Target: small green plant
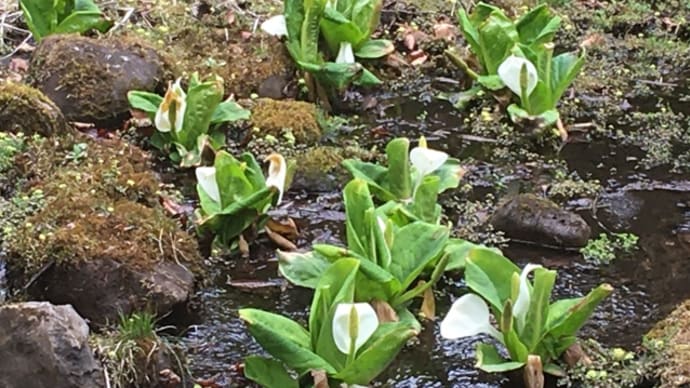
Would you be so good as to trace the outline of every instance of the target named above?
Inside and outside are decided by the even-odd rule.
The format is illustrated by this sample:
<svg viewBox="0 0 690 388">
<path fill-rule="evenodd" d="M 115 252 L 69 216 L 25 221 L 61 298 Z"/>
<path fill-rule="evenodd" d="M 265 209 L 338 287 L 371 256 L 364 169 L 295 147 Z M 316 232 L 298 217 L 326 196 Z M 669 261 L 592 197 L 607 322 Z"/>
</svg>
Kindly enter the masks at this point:
<svg viewBox="0 0 690 388">
<path fill-rule="evenodd" d="M 365 181 L 376 198 L 381 202 L 387 202 L 384 208 L 389 215 L 391 209 L 399 209 L 409 218 L 436 224 L 440 222 L 441 214 L 441 206 L 437 203 L 439 194 L 451 188 L 457 188 L 464 171 L 457 159 L 451 158 L 444 152 L 427 148 L 426 140 L 422 136 L 418 146 L 409 151 L 409 140 L 405 138 L 398 138 L 390 141 L 386 148 L 386 152 L 388 159 L 388 166 L 351 159 L 343 161 L 343 166 L 356 178 Z"/>
<path fill-rule="evenodd" d="M 20 5 L 27 25 L 36 41 L 40 41 L 46 36 L 59 33 L 83 33 L 93 29 L 104 32 L 113 24 L 105 19 L 99 7 L 91 0 L 20 0 Z"/>
<path fill-rule="evenodd" d="M 417 334 L 417 330 L 407 322 L 383 322 L 370 304 L 361 302 L 357 281 L 361 260 L 344 258 L 337 261 L 324 272 L 316 287 L 309 314 L 308 329 L 304 329 L 299 323 L 282 316 L 259 310 L 246 308 L 239 311 L 239 315 L 246 323 L 251 334 L 273 358 L 250 356 L 245 361 L 245 375 L 262 386 L 270 388 L 294 388 L 315 386 L 318 380 L 327 379 L 336 386 L 353 384 L 366 385 L 382 372 L 395 357 L 406 341 Z M 287 369 L 299 376 L 296 381 Z"/>
<path fill-rule="evenodd" d="M 151 144 L 162 151 L 169 153 L 171 160 L 178 162 L 185 167 L 200 165 L 203 151 L 207 147 L 217 151 L 225 142 L 225 134 L 218 128 L 221 123 L 249 119 L 250 112 L 242 108 L 236 103 L 230 100 L 222 101 L 224 91 L 222 78 L 216 76 L 203 82 L 199 80 L 198 74 L 194 73 L 190 78 L 187 94 L 182 88 L 179 79 L 173 84 L 169 86 L 164 98 L 156 94 L 142 91 L 129 91 L 128 98 L 130 105 L 135 109 L 148 113 L 157 130 L 151 138 Z"/>
<path fill-rule="evenodd" d="M 481 70 L 476 73 L 454 50 L 446 50 L 447 55 L 472 78 L 485 88 L 491 90 L 499 90 L 507 87 L 519 98 L 520 104 L 511 104 L 508 108 L 508 112 L 513 122 L 531 122 L 545 128 L 558 124 L 560 119 L 556 106 L 562 95 L 580 71 L 584 63 L 584 50 L 580 54 L 564 53 L 554 57 L 553 53 L 554 49 L 553 38 L 560 26 L 561 19 L 557 16 L 553 16 L 545 3 L 537 6 L 516 20 L 511 20 L 500 8 L 480 2 L 469 16 L 463 9 L 459 13 L 459 20 L 462 32 L 478 62 Z M 466 100 L 468 96 L 463 96 L 462 101 Z M 473 92 L 480 90 L 474 87 Z"/>
<path fill-rule="evenodd" d="M 388 54 L 395 49 L 391 41 L 379 39 L 370 39 L 379 22 L 382 0 L 342 0 L 338 1 L 316 0 L 284 0 L 284 15 L 274 16 L 262 24 L 262 29 L 272 35 L 287 36 L 287 49 L 300 69 L 313 76 L 314 80 L 307 78 L 306 82 L 312 97 L 317 97 L 325 104 L 334 91 L 340 91 L 352 83 L 360 85 L 375 85 L 381 82 L 377 77 L 356 62 L 355 57 L 364 58 L 379 58 Z M 324 56 L 319 47 L 319 40 L 322 35 L 327 45 L 329 55 Z"/>
<path fill-rule="evenodd" d="M 149 313 L 143 312 L 141 313 L 134 313 L 128 317 L 124 315 L 120 315 L 120 319 L 118 331 L 118 337 L 122 340 L 131 340 L 135 341 L 156 339 L 155 317 Z"/>
<path fill-rule="evenodd" d="M 630 233 L 611 233 L 612 239 L 610 239 L 605 233 L 601 233 L 597 239 L 590 240 L 587 245 L 580 250 L 586 260 L 598 264 L 608 264 L 616 259 L 616 252 L 623 252 L 628 253 L 636 249 L 639 238 L 635 235 Z"/>
<path fill-rule="evenodd" d="M 0 132 L 0 173 L 9 170 L 14 164 L 14 157 L 25 149 L 26 137 L 21 133 L 14 134 L 5 132 Z"/>
<path fill-rule="evenodd" d="M 456 300 L 441 324 L 440 331 L 443 338 L 454 339 L 485 333 L 493 337 L 507 349 L 510 359 L 505 359 L 493 345 L 482 343 L 477 346 L 477 367 L 487 372 L 503 372 L 530 366 L 538 375 L 544 372 L 562 377 L 565 372 L 555 363 L 563 352 L 576 342 L 576 333 L 584 324 L 600 302 L 613 291 L 609 284 L 602 284 L 583 297 L 557 300 L 551 304 L 551 295 L 556 277 L 556 271 L 546 269 L 539 265 L 528 264 L 521 270 L 509 260 L 493 250 L 477 248 L 471 250 L 465 264 L 465 282 L 474 293 L 468 293 Z M 491 325 L 490 318 L 493 313 L 498 329 Z M 534 280 L 529 282 L 528 275 L 534 271 Z"/>
<path fill-rule="evenodd" d="M 271 206 L 281 202 L 286 183 L 287 165 L 283 157 L 278 154 L 272 154 L 265 159 L 270 162 L 268 177 L 264 177 L 261 167 L 250 152 L 243 154 L 239 160 L 223 150 L 215 155 L 215 162 L 213 167 L 200 167 L 196 168 L 197 188 L 201 207 L 197 210 L 198 226 L 201 232 L 209 231 L 215 235 L 218 243 L 225 246 L 230 246 L 242 233 L 246 229 L 253 225 L 260 227 L 269 219 L 266 213 Z"/>
<path fill-rule="evenodd" d="M 80 161 L 88 156 L 87 151 L 89 146 L 85 143 L 75 143 L 71 151 L 66 154 L 66 159 L 74 162 L 79 163 Z"/>
</svg>

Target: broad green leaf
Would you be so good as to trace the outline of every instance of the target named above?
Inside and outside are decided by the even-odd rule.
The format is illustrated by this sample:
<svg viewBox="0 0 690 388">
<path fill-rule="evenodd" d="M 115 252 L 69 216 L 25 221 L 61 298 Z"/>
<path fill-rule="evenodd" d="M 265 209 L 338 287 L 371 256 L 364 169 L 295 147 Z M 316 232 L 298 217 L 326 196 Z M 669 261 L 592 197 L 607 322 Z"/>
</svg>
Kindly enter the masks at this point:
<svg viewBox="0 0 690 388">
<path fill-rule="evenodd" d="M 341 42 L 349 42 L 354 47 L 369 36 L 364 32 L 359 29 L 357 25 L 333 8 L 329 6 L 325 8 L 323 16 L 320 23 L 322 35 L 325 39 L 333 59 L 337 56 Z"/>
<path fill-rule="evenodd" d="M 263 213 L 264 204 L 277 192 L 275 188 L 264 187 L 244 197 L 238 198 L 238 199 L 222 209 L 219 213 L 219 215 L 238 215 L 240 211 L 246 210 L 250 210 L 252 214 L 256 214 Z M 239 216 L 236 221 L 239 222 Z M 232 218 L 228 219 L 232 221 Z"/>
<path fill-rule="evenodd" d="M 261 189 L 266 187 L 266 183 L 261 166 L 257 162 L 252 153 L 248 152 L 244 152 L 240 157 L 241 162 L 243 162 L 245 167 L 244 174 L 247 178 L 255 190 Z"/>
<path fill-rule="evenodd" d="M 366 87 L 370 86 L 374 86 L 382 84 L 382 81 L 371 72 L 365 68 L 362 68 L 362 71 L 359 77 L 354 79 L 353 83 L 358 86 Z"/>
<path fill-rule="evenodd" d="M 388 158 L 388 187 L 397 200 L 404 200 L 412 197 L 412 188 L 410 167 L 409 154 L 409 140 L 406 138 L 397 138 L 390 141 L 386 148 L 386 154 Z"/>
<path fill-rule="evenodd" d="M 351 18 L 353 22 L 362 32 L 364 36 L 360 43 L 369 38 L 374 32 L 380 21 L 380 15 L 383 3 L 383 0 L 354 0 L 351 13 Z"/>
<path fill-rule="evenodd" d="M 417 334 L 417 331 L 407 324 L 402 322 L 396 323 L 385 323 L 380 325 L 372 337 L 363 346 L 356 358 L 354 362 L 348 365 L 334 376 L 336 378 L 342 380 L 346 383 L 353 384 L 367 385 L 383 371 L 395 358 L 400 350 L 408 340 Z"/>
<path fill-rule="evenodd" d="M 479 43 L 479 32 L 476 26 L 470 20 L 465 10 L 461 9 L 458 14 L 458 19 L 460 26 L 466 41 L 469 43 L 471 48 L 474 53 L 481 61 L 482 57 L 483 59 L 482 48 Z"/>
<path fill-rule="evenodd" d="M 297 45 L 297 51 L 299 51 L 299 43 L 301 36 L 302 25 L 304 21 L 304 14 L 305 12 L 303 0 L 284 0 L 284 14 L 285 16 L 289 42 Z M 294 59 L 301 58 L 299 57 Z"/>
<path fill-rule="evenodd" d="M 251 181 L 245 175 L 246 166 L 231 155 L 225 151 L 220 151 L 216 154 L 214 166 L 216 170 L 216 180 L 218 184 L 221 202 L 221 208 L 224 209 L 236 202 L 254 193 L 254 188 Z"/>
<path fill-rule="evenodd" d="M 148 113 L 150 118 L 153 118 L 164 98 L 158 95 L 158 94 L 141 91 L 129 91 L 127 95 L 130 106 L 135 109 Z"/>
<path fill-rule="evenodd" d="M 396 200 L 395 196 L 390 192 L 386 186 L 386 181 L 388 174 L 388 168 L 376 164 L 353 159 L 347 159 L 342 162 L 343 167 L 350 172 L 353 177 L 366 181 L 370 189 L 377 197 L 383 201 Z"/>
<path fill-rule="evenodd" d="M 477 347 L 477 362 L 476 367 L 488 373 L 498 373 L 505 372 L 521 368 L 525 362 L 506 361 L 499 353 L 493 345 L 481 343 Z"/>
<path fill-rule="evenodd" d="M 441 193 L 449 189 L 453 189 L 458 187 L 461 179 L 465 173 L 465 169 L 461 166 L 460 161 L 454 158 L 449 158 L 441 167 L 431 174 L 440 178 L 438 193 Z"/>
<path fill-rule="evenodd" d="M 529 352 L 533 352 L 542 338 L 546 333 L 545 329 L 549 310 L 550 299 L 556 277 L 556 271 L 539 268 L 534 271 L 534 280 L 531 294 L 530 303 L 525 320 L 525 325 L 523 329 L 519 334 L 521 340 L 527 348 Z"/>
<path fill-rule="evenodd" d="M 224 122 L 232 122 L 240 120 L 245 120 L 249 119 L 250 115 L 250 111 L 242 108 L 240 105 L 233 101 L 227 101 L 227 100 L 220 103 L 215 109 L 212 116 L 210 124 L 216 124 Z"/>
<path fill-rule="evenodd" d="M 373 59 L 380 58 L 389 54 L 395 51 L 395 47 L 390 40 L 380 39 L 369 39 L 362 44 L 354 53 L 356 57 L 369 59 Z"/>
<path fill-rule="evenodd" d="M 414 199 L 410 206 L 410 210 L 423 221 L 433 224 L 439 224 L 441 213 L 441 207 L 438 203 L 438 194 L 440 191 L 440 177 L 433 175 L 426 175 L 423 179 L 414 195 Z"/>
<path fill-rule="evenodd" d="M 465 271 L 465 279 L 468 287 L 485 299 L 497 311 L 502 313 L 504 301 L 511 297 L 511 280 L 514 273 L 520 273 L 519 268 L 508 259 L 490 248 L 480 247 L 470 251 L 469 256 L 466 260 Z"/>
<path fill-rule="evenodd" d="M 303 62 L 301 61 L 297 63 L 302 69 L 313 74 L 316 79 L 321 83 L 332 87 L 337 90 L 341 90 L 348 86 L 354 79 L 360 75 L 363 70 L 362 66 L 357 63 L 341 63 L 327 62 L 319 64 L 312 62 Z"/>
<path fill-rule="evenodd" d="M 185 146 L 188 150 L 195 146 L 197 138 L 202 135 L 207 133 L 216 107 L 220 104 L 223 94 L 223 80 L 217 77 L 212 81 L 204 82 L 190 87 L 187 92 L 186 101 L 186 106 L 182 128 L 177 134 L 177 138 L 179 143 Z"/>
<path fill-rule="evenodd" d="M 369 257 L 371 244 L 374 243 L 369 241 L 369 227 L 366 219 L 365 214 L 368 209 L 373 209 L 374 205 L 366 182 L 359 179 L 355 179 L 348 183 L 343 191 L 343 200 L 346 212 L 346 231 L 348 248 L 354 252 L 365 257 Z"/>
<path fill-rule="evenodd" d="M 434 259 L 438 258 L 448 239 L 449 231 L 446 227 L 420 222 L 415 222 L 401 228 L 395 235 L 391 252 L 392 261 L 389 270 L 401 283 L 401 289 L 406 290 L 422 272 Z"/>
<path fill-rule="evenodd" d="M 459 92 L 440 92 L 436 97 L 442 100 L 445 100 L 451 103 L 455 109 L 462 110 L 466 107 L 469 102 L 470 102 L 482 92 L 482 88 L 475 86 L 467 90 Z"/>
<path fill-rule="evenodd" d="M 51 33 L 83 33 L 99 26 L 103 21 L 102 15 L 100 11 L 78 11 L 73 13 L 72 13 L 59 23 Z"/>
<path fill-rule="evenodd" d="M 554 101 L 552 108 L 555 108 L 558 101 L 580 72 L 584 64 L 585 56 L 583 51 L 581 55 L 577 55 L 574 53 L 564 53 L 553 58 L 551 68 L 551 81 L 552 97 Z"/>
<path fill-rule="evenodd" d="M 449 255 L 449 261 L 445 271 L 449 271 L 464 268 L 466 260 L 473 249 L 493 249 L 497 254 L 501 254 L 500 250 L 494 248 L 490 248 L 464 240 L 455 238 L 450 238 L 444 248 L 444 253 Z"/>
<path fill-rule="evenodd" d="M 387 301 L 391 301 L 392 297 L 404 291 L 401 287 L 400 282 L 390 273 L 376 264 L 367 260 L 361 260 L 359 272 L 357 276 L 355 292 L 357 300 L 366 301 L 370 301 L 374 299 L 379 299 Z"/>
<path fill-rule="evenodd" d="M 239 310 L 239 317 L 245 321 L 251 334 L 264 349 L 274 357 L 280 360 L 301 374 L 313 369 L 322 369 L 329 373 L 336 373 L 335 369 L 326 361 L 311 350 L 309 333 L 299 324 L 283 316 L 255 309 L 248 308 Z"/>
<path fill-rule="evenodd" d="M 280 274 L 293 284 L 303 287 L 315 289 L 322 276 L 331 263 L 322 256 L 314 251 L 304 253 L 296 252 L 288 252 L 278 251 L 277 254 L 279 261 L 279 270 Z"/>
<path fill-rule="evenodd" d="M 52 2 L 50 1 L 20 0 L 20 6 L 23 12 L 24 20 L 38 43 L 43 37 L 44 37 L 50 34 L 57 25 L 58 24 L 57 15 Z"/>
<path fill-rule="evenodd" d="M 521 362 L 525 362 L 529 354 L 527 347 L 526 347 L 518 336 L 515 330 L 515 325 L 513 325 L 513 329 L 507 332 L 503 332 L 503 341 L 505 346 L 509 353 L 510 357 L 512 361 Z"/>
<path fill-rule="evenodd" d="M 495 75 L 499 66 L 511 53 L 511 51 L 517 42 L 517 34 L 511 21 L 500 18 L 492 14 L 486 21 L 479 32 L 479 42 L 480 46 L 486 48 L 483 53 L 483 57 L 482 62 L 485 68 L 486 75 Z"/>
<path fill-rule="evenodd" d="M 561 18 L 552 16 L 546 4 L 541 4 L 531 10 L 516 21 L 515 25 L 520 37 L 520 42 L 527 45 L 533 45 L 547 43 L 552 41 L 555 34 L 560 26 Z"/>
<path fill-rule="evenodd" d="M 249 379 L 267 388 L 299 388 L 299 384 L 295 380 L 288 372 L 285 368 L 283 363 L 276 360 L 257 356 L 248 356 L 244 362 L 244 375 Z"/>
<path fill-rule="evenodd" d="M 300 52 L 300 57 L 303 62 L 315 64 L 320 62 L 318 46 L 320 31 L 320 21 L 323 15 L 326 4 L 326 0 L 304 0 L 303 4 L 304 16 L 299 36 Z"/>
<path fill-rule="evenodd" d="M 574 336 L 594 311 L 598 304 L 612 292 L 613 288 L 608 284 L 602 284 L 588 293 L 585 297 L 580 298 L 560 300 L 554 303 L 549 307 L 549 311 L 546 330 L 548 334 L 556 338 L 570 336 Z"/>
</svg>

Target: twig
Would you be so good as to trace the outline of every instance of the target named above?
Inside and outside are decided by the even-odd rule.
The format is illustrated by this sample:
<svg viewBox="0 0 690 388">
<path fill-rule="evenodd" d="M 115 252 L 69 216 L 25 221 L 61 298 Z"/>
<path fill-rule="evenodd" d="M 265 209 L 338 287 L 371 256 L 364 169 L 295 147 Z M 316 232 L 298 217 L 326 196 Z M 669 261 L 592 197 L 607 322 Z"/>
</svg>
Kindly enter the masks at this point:
<svg viewBox="0 0 690 388">
<path fill-rule="evenodd" d="M 0 61 L 7 59 L 11 57 L 19 51 L 22 47 L 25 44 L 29 41 L 32 36 L 32 34 L 30 34 L 18 45 L 17 46 L 13 51 L 8 54 L 4 56 L 0 57 Z"/>
<path fill-rule="evenodd" d="M 114 31 L 126 24 L 131 17 L 136 8 L 133 7 L 129 7 L 126 12 L 124 16 L 112 27 L 108 33 L 111 37 Z"/>
</svg>

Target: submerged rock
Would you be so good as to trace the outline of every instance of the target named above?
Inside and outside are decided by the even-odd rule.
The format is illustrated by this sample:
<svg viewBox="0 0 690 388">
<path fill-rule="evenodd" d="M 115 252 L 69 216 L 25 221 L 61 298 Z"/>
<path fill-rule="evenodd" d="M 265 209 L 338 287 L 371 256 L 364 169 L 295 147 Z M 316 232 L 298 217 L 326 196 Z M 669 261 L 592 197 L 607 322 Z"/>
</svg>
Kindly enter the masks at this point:
<svg viewBox="0 0 690 388">
<path fill-rule="evenodd" d="M 104 375 L 101 367 L 94 357 L 88 343 L 89 328 L 85 321 L 79 316 L 71 306 L 56 306 L 46 302 L 28 302 L 0 306 L 0 388 L 64 388 L 87 387 L 99 388 L 105 386 Z"/>
<path fill-rule="evenodd" d="M 43 39 L 32 56 L 29 75 L 33 85 L 42 91 L 59 106 L 68 120 L 95 123 L 100 126 L 119 127 L 123 119 L 127 117 L 129 106 L 126 93 L 131 90 L 162 91 L 162 84 L 167 75 L 163 61 L 154 49 L 135 40 L 113 38 L 97 40 L 76 35 L 54 35 Z"/>
<path fill-rule="evenodd" d="M 49 136 L 65 132 L 68 127 L 67 123 L 60 109 L 51 100 L 38 90 L 20 83 L 6 82 L 0 82 L 0 132 L 9 132 L 16 133 L 21 132 L 27 135 L 38 134 L 44 136 Z"/>
<path fill-rule="evenodd" d="M 496 210 L 491 219 L 491 223 L 495 228 L 504 232 L 508 237 L 548 245 L 553 245 L 561 247 L 581 247 L 586 245 L 591 235 L 591 229 L 584 219 L 577 214 L 563 209 L 551 201 L 536 196 L 532 194 L 521 194 L 507 200 Z"/>
<path fill-rule="evenodd" d="M 20 286 L 30 283 L 29 292 L 33 297 L 59 303 L 71 304 L 81 315 L 97 324 L 117 320 L 120 313 L 127 314 L 134 311 L 147 310 L 161 315 L 186 302 L 193 291 L 195 271 L 200 271 L 200 259 L 196 240 L 183 230 L 179 222 L 169 217 L 158 201 L 159 182 L 150 170 L 145 154 L 137 148 L 117 140 L 93 140 L 76 134 L 69 137 L 54 138 L 51 142 L 34 142 L 16 161 L 16 169 L 28 171 L 35 181 L 32 187 L 16 194 L 28 200 L 30 212 L 12 227 L 3 230 L 4 248 L 7 252 L 10 282 Z M 30 200 L 38 189 L 41 194 L 37 201 Z M 75 156 L 75 144 L 83 151 Z"/>
</svg>

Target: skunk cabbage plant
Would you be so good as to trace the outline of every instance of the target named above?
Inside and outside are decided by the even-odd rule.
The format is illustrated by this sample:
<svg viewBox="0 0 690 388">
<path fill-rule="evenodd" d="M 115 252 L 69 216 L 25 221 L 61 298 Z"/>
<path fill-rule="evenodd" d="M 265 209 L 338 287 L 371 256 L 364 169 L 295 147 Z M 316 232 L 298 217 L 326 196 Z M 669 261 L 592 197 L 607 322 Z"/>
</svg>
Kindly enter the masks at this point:
<svg viewBox="0 0 690 388">
<path fill-rule="evenodd" d="M 493 345 L 479 344 L 477 350 L 477 367 L 488 372 L 503 372 L 520 368 L 526 365 L 531 358 L 540 360 L 544 372 L 556 375 L 563 375 L 563 371 L 555 362 L 576 340 L 576 333 L 584 324 L 600 302 L 612 292 L 612 286 L 603 284 L 592 290 L 584 297 L 557 300 L 551 303 L 551 295 L 556 277 L 556 271 L 546 269 L 539 265 L 529 264 L 521 270 L 509 260 L 493 250 L 479 248 L 470 250 L 465 267 L 465 281 L 471 292 L 456 300 L 441 324 L 441 335 L 449 340 L 481 334 L 488 334 L 506 347 L 510 359 L 505 359 Z M 489 321 L 492 314 L 499 329 L 494 328 Z M 528 279 L 529 273 L 534 273 L 534 281 Z"/>
<path fill-rule="evenodd" d="M 197 211 L 198 225 L 201 231 L 211 231 L 220 244 L 228 246 L 248 228 L 253 225 L 259 226 L 267 221 L 266 213 L 271 206 L 280 202 L 284 191 L 287 167 L 284 158 L 278 154 L 272 154 L 265 160 L 270 162 L 268 178 L 264 177 L 261 167 L 250 153 L 243 154 L 239 160 L 223 150 L 216 154 L 214 166 L 210 167 L 200 167 L 196 168 L 197 185 L 200 207 Z"/>
<path fill-rule="evenodd" d="M 104 32 L 113 24 L 106 20 L 98 6 L 91 0 L 63 0 L 59 1 L 33 0 L 20 0 L 19 4 L 23 13 L 24 19 L 35 40 L 38 42 L 48 35 L 60 33 L 83 33 L 93 29 Z"/>
<path fill-rule="evenodd" d="M 267 388 L 297 388 L 303 386 L 315 386 L 316 375 L 323 374 L 334 386 L 345 385 L 367 385 L 387 367 L 408 339 L 416 335 L 418 331 L 407 322 L 383 322 L 369 303 L 357 302 L 357 282 L 361 261 L 345 258 L 337 261 L 323 273 L 316 286 L 310 310 L 307 330 L 298 323 L 282 316 L 259 310 L 247 308 L 239 310 L 240 317 L 247 325 L 250 333 L 272 358 L 250 356 L 245 361 L 245 376 Z"/>
<path fill-rule="evenodd" d="M 151 138 L 151 144 L 157 148 L 169 153 L 171 160 L 179 162 L 184 167 L 200 165 L 203 149 L 209 147 L 217 151 L 225 142 L 225 135 L 218 128 L 220 123 L 248 119 L 250 113 L 231 100 L 222 101 L 223 93 L 223 80 L 216 76 L 206 81 L 200 81 L 196 72 L 190 78 L 188 90 L 185 94 L 179 79 L 169 86 L 167 92 L 163 98 L 156 94 L 142 91 L 130 91 L 127 97 L 132 108 L 146 112 L 154 123 L 157 130 Z"/>
</svg>

